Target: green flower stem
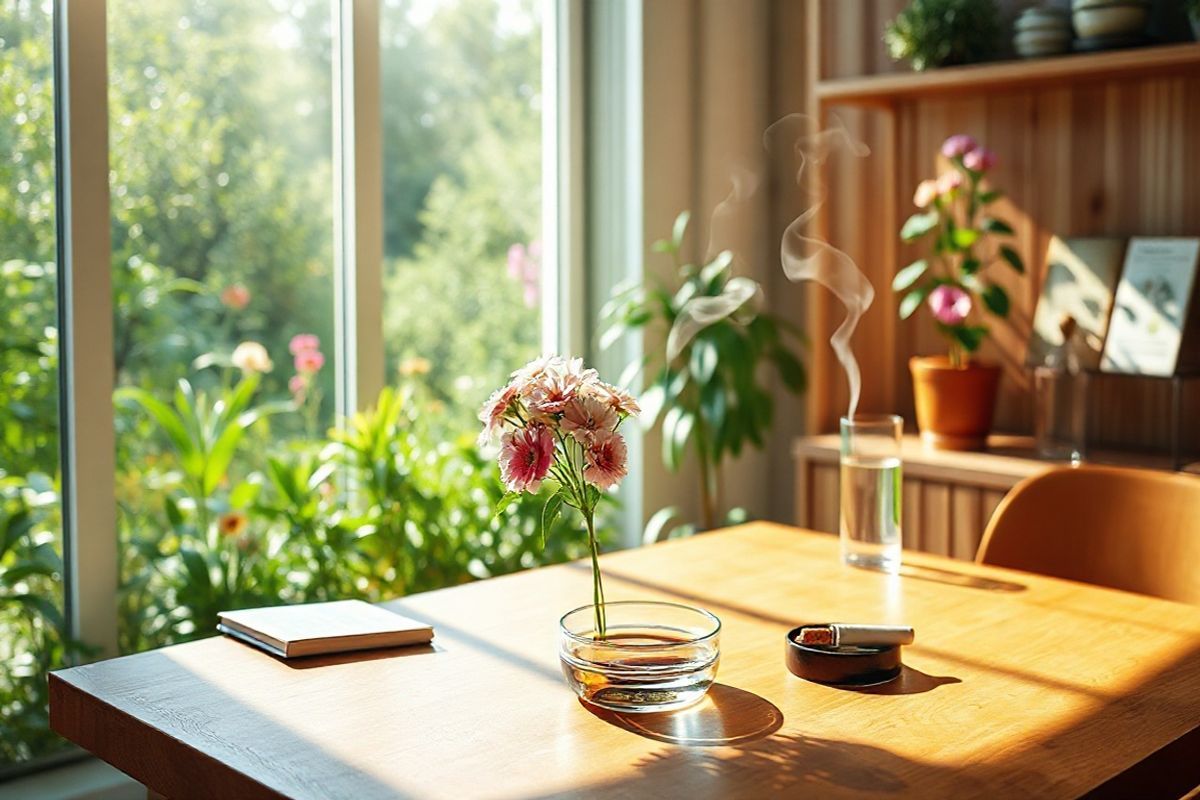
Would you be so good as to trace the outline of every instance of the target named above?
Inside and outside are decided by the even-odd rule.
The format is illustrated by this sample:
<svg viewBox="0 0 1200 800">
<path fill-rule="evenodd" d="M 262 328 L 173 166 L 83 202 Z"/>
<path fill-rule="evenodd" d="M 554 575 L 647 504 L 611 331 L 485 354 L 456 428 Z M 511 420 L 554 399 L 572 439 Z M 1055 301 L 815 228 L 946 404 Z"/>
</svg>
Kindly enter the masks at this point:
<svg viewBox="0 0 1200 800">
<path fill-rule="evenodd" d="M 598 559 L 598 545 L 595 533 L 593 508 L 586 508 L 583 512 L 588 534 L 593 573 L 594 617 L 596 634 L 598 639 L 605 639 L 607 635 L 606 624 L 606 609 L 600 569 Z"/>
</svg>

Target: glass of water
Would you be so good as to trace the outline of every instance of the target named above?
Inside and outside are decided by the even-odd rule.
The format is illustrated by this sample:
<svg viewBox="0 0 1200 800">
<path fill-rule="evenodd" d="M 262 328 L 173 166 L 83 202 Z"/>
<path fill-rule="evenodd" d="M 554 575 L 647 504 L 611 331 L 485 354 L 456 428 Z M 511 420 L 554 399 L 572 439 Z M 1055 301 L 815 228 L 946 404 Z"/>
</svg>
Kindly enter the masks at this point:
<svg viewBox="0 0 1200 800">
<path fill-rule="evenodd" d="M 840 477 L 840 544 L 842 561 L 847 564 L 894 573 L 898 571 L 901 559 L 901 519 L 902 473 L 901 448 L 903 419 L 895 415 L 857 415 L 852 418 L 841 418 Z"/>
</svg>

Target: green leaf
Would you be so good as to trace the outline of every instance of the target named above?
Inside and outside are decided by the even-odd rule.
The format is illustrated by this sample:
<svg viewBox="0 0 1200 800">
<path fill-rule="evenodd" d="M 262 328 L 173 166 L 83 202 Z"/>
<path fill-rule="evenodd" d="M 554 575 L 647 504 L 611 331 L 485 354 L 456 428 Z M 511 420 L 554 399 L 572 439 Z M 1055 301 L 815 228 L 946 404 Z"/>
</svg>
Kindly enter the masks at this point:
<svg viewBox="0 0 1200 800">
<path fill-rule="evenodd" d="M 677 246 L 670 240 L 661 239 L 654 242 L 651 247 L 652 251 L 658 253 L 665 253 L 669 254 L 677 252 Z"/>
<path fill-rule="evenodd" d="M 969 228 L 958 228 L 953 232 L 952 239 L 954 246 L 961 250 L 967 249 L 974 245 L 978 239 L 980 235 L 979 231 Z"/>
<path fill-rule="evenodd" d="M 182 527 L 184 522 L 182 513 L 176 500 L 168 495 L 164 497 L 164 506 L 168 520 L 172 527 L 178 530 Z"/>
<path fill-rule="evenodd" d="M 126 408 L 139 407 L 153 419 L 168 437 L 187 469 L 189 463 L 198 467 L 198 460 L 194 442 L 178 414 L 171 407 L 159 400 L 146 390 L 133 387 L 126 387 L 117 390 L 114 394 L 115 401 Z"/>
<path fill-rule="evenodd" d="M 701 269 L 700 279 L 710 294 L 715 292 L 719 287 L 720 279 L 727 274 L 733 260 L 733 253 L 729 250 L 723 250 L 715 258 Z"/>
<path fill-rule="evenodd" d="M 497 502 L 493 518 L 494 519 L 498 517 L 511 505 L 521 497 L 521 492 L 506 491 L 504 495 Z"/>
<path fill-rule="evenodd" d="M 924 274 L 928 267 L 928 263 L 926 259 L 920 259 L 913 262 L 900 270 L 895 276 L 892 283 L 892 289 L 897 292 L 905 291 Z"/>
<path fill-rule="evenodd" d="M 548 499 L 543 507 L 541 518 L 541 528 L 540 526 L 542 548 L 545 549 L 546 543 L 546 531 L 550 529 L 561 512 L 563 501 L 562 490 L 556 492 Z"/>
<path fill-rule="evenodd" d="M 997 200 L 1004 195 L 998 190 L 990 190 L 988 191 L 980 192 L 977 196 L 978 203 L 981 205 L 987 205 Z"/>
<path fill-rule="evenodd" d="M 901 300 L 898 311 L 901 320 L 908 319 L 918 308 L 928 295 L 932 287 L 929 285 L 916 288 Z"/>
<path fill-rule="evenodd" d="M 685 210 L 678 215 L 674 221 L 672 233 L 672 242 L 676 251 L 682 248 L 683 241 L 690 219 L 690 212 Z"/>
<path fill-rule="evenodd" d="M 207 589 L 212 585 L 206 562 L 200 553 L 190 548 L 181 548 L 179 552 L 194 589 Z"/>
<path fill-rule="evenodd" d="M 996 284 L 989 284 L 986 289 L 982 292 L 982 298 L 985 305 L 994 315 L 1001 317 L 1006 317 L 1010 308 L 1010 303 L 1009 298 L 1005 290 L 1000 286 Z"/>
<path fill-rule="evenodd" d="M 900 234 L 901 239 L 906 242 L 914 241 L 934 229 L 940 219 L 936 210 L 922 213 L 917 213 L 908 218 L 902 227 Z"/>
<path fill-rule="evenodd" d="M 230 506 L 237 509 L 245 508 L 254 503 L 262 488 L 262 484 L 257 482 L 243 481 L 236 486 L 231 493 L 229 498 Z M 334 467 L 333 463 L 325 466 Z"/>
<path fill-rule="evenodd" d="M 965 258 L 960 267 L 962 273 L 967 276 L 974 275 L 981 268 L 981 261 L 976 258 Z"/>
<path fill-rule="evenodd" d="M 795 355 L 781 347 L 774 350 L 771 355 L 782 381 L 788 389 L 796 393 L 804 391 L 806 384 L 806 373 L 803 365 Z"/>
<path fill-rule="evenodd" d="M 661 509 L 654 514 L 646 524 L 643 535 L 643 544 L 650 545 L 668 538 L 663 533 L 668 523 L 680 513 L 676 506 L 669 506 Z"/>
<path fill-rule="evenodd" d="M 695 381 L 702 386 L 708 383 L 712 378 L 716 370 L 718 362 L 718 354 L 716 345 L 710 339 L 698 338 L 692 342 L 689 364 L 689 369 Z"/>
<path fill-rule="evenodd" d="M 672 471 L 677 471 L 682 461 L 684 451 L 694 427 L 695 419 L 694 414 L 679 406 L 672 406 L 668 411 L 663 423 L 662 434 L 662 455 L 665 466 Z"/>
<path fill-rule="evenodd" d="M 720 430 L 724 424 L 727 405 L 726 391 L 721 381 L 715 381 L 701 388 L 700 397 L 700 412 L 711 430 Z"/>
<path fill-rule="evenodd" d="M 984 230 L 993 233 L 999 234 L 1012 235 L 1014 231 L 1009 224 L 999 219 L 993 218 L 984 218 L 981 222 L 980 227 Z"/>
<path fill-rule="evenodd" d="M 955 339 L 961 344 L 963 348 L 969 352 L 973 352 L 978 349 L 988 332 L 987 326 L 964 326 L 945 327 Z"/>
<path fill-rule="evenodd" d="M 1015 249 L 1007 245 L 1000 247 L 1000 254 L 1009 265 L 1019 274 L 1024 274 L 1025 268 L 1023 261 Z"/>
</svg>

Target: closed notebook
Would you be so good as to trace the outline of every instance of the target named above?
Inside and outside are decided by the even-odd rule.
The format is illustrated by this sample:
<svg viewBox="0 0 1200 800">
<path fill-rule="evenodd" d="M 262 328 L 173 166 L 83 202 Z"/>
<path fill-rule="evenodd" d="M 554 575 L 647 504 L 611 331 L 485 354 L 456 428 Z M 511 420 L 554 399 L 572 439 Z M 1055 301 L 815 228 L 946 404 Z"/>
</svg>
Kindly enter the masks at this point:
<svg viewBox="0 0 1200 800">
<path fill-rule="evenodd" d="M 432 641 L 433 627 L 359 600 L 346 600 L 330 602 L 227 611 L 219 614 L 218 630 L 276 655 L 287 658 L 377 648 L 424 644 Z"/>
</svg>

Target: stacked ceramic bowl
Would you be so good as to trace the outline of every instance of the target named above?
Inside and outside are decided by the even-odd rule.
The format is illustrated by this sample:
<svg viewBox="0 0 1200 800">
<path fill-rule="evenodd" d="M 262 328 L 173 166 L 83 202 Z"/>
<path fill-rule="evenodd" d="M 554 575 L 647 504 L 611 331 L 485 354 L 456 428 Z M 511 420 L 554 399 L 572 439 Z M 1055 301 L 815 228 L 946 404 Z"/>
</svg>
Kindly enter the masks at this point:
<svg viewBox="0 0 1200 800">
<path fill-rule="evenodd" d="M 1145 34 L 1150 8 L 1150 0 L 1072 0 L 1072 20 L 1077 36 L 1074 49 L 1088 51 L 1142 45 L 1146 40 Z"/>
<path fill-rule="evenodd" d="M 1043 57 L 1069 52 L 1071 48 L 1072 36 L 1071 25 L 1064 11 L 1050 7 L 1036 7 L 1027 9 L 1018 16 L 1014 23 L 1014 47 L 1017 54 L 1023 58 Z"/>
</svg>

